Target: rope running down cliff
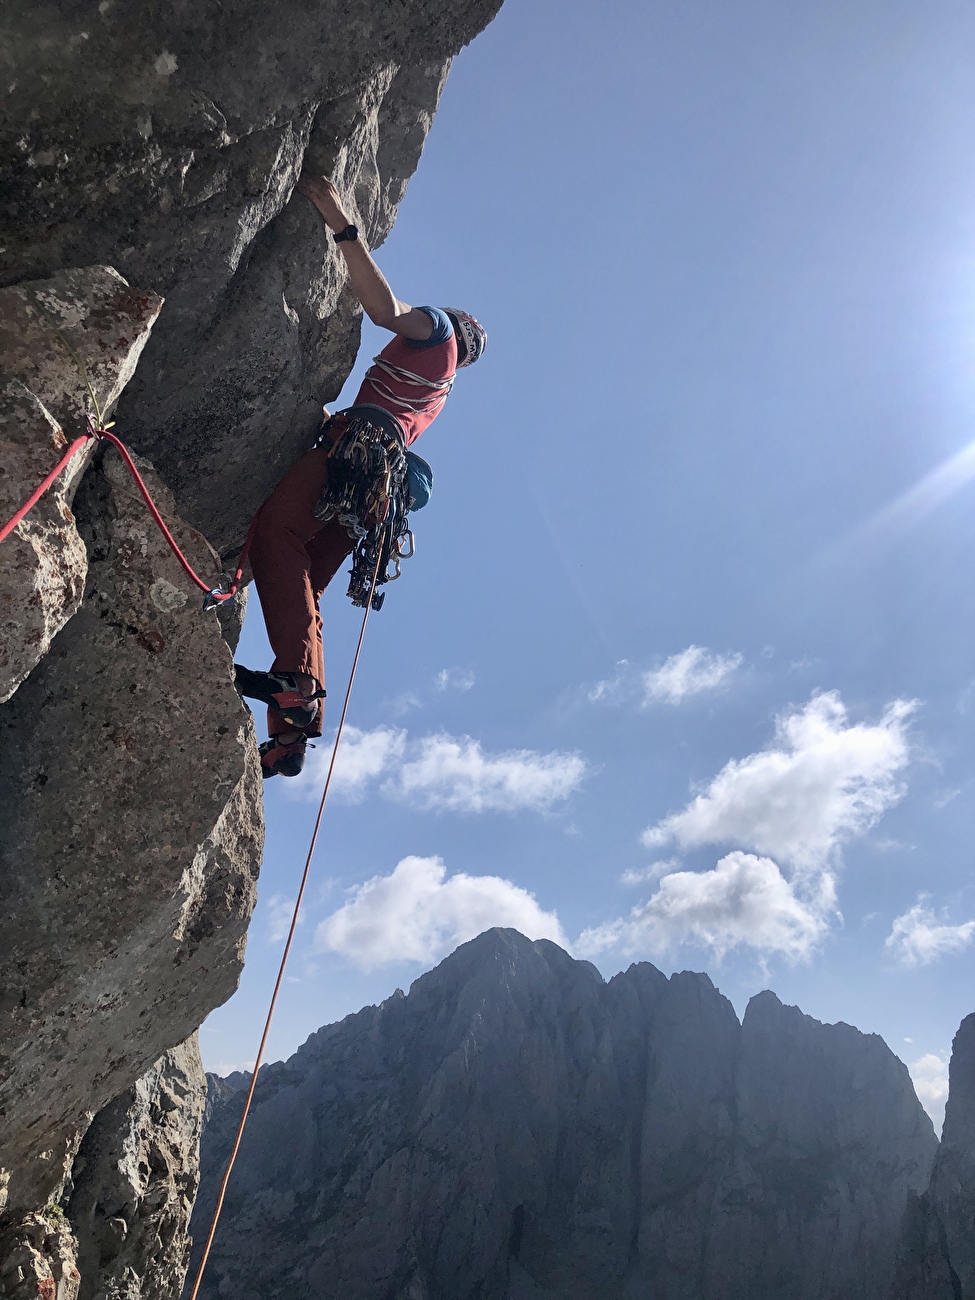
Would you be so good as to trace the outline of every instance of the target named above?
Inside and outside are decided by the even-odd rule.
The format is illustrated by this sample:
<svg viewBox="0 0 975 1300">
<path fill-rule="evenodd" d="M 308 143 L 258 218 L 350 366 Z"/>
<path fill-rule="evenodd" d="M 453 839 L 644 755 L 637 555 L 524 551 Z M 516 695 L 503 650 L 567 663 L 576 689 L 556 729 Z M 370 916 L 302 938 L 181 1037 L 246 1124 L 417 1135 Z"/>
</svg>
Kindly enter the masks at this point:
<svg viewBox="0 0 975 1300">
<path fill-rule="evenodd" d="M 230 1177 L 240 1146 L 255 1090 L 279 993 L 283 980 L 309 875 L 346 719 L 378 576 L 383 547 L 379 546 L 368 598 L 366 602 L 346 693 L 318 810 L 304 866 L 281 961 L 270 1001 L 261 1039 L 233 1145 L 224 1171 L 205 1244 L 188 1300 L 197 1300 L 198 1294 L 222 1210 Z"/>
</svg>

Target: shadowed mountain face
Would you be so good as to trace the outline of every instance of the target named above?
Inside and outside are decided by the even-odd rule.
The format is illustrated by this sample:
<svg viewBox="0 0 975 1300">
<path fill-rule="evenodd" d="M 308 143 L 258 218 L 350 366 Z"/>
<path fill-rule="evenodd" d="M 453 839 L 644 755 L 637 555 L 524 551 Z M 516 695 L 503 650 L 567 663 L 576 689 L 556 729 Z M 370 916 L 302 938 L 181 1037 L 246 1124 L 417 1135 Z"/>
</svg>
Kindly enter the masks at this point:
<svg viewBox="0 0 975 1300">
<path fill-rule="evenodd" d="M 905 1216 L 902 1247 L 890 1300 L 975 1300 L 975 1013 L 964 1018 L 954 1040 L 949 1075 L 949 1093 L 941 1145 L 936 1158 L 929 1186 L 922 1196 L 910 1196 Z"/>
<path fill-rule="evenodd" d="M 743 1023 L 705 975 L 682 973 L 669 979 L 644 963 L 609 981 L 548 941 L 530 942 L 513 930 L 493 930 L 468 943 L 402 994 L 319 1031 L 288 1061 L 264 1068 L 202 1294 L 247 1299 L 300 1294 L 354 1300 L 862 1300 L 888 1297 L 900 1222 L 909 1194 L 925 1187 L 938 1143 L 906 1073 L 881 1039 L 843 1025 L 822 1025 L 765 992 L 750 1001 Z M 244 1094 L 229 1081 L 212 1081 L 211 1112 L 202 1150 L 202 1187 L 191 1232 L 202 1239 Z"/>
</svg>

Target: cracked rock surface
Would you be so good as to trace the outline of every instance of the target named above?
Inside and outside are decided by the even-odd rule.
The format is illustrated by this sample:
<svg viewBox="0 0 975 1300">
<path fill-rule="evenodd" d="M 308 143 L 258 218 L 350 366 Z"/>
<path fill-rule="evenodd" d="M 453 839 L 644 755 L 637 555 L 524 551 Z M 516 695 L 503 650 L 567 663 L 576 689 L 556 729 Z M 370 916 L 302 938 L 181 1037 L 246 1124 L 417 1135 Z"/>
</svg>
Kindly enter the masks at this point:
<svg viewBox="0 0 975 1300">
<path fill-rule="evenodd" d="M 132 288 L 110 267 L 88 267 L 58 273 L 51 278 L 0 290 L 0 525 L 16 512 L 57 463 L 72 440 L 85 430 L 84 415 L 92 406 L 85 384 L 86 374 L 103 412 L 109 412 L 132 374 L 162 304 L 159 296 Z M 88 559 L 71 510 L 74 493 L 95 448 L 91 442 L 79 450 L 57 480 L 5 542 L 0 573 L 0 703 L 8 699 L 49 649 L 53 638 L 80 605 Z"/>
<path fill-rule="evenodd" d="M 164 1054 L 136 1083 L 99 1112 L 84 1137 L 72 1171 L 73 1188 L 67 1212 L 79 1243 L 80 1300 L 175 1300 L 181 1289 L 189 1252 L 188 1225 L 198 1181 L 198 1150 L 207 1090 L 195 1033 L 187 1042 Z"/>
<path fill-rule="evenodd" d="M 493 18 L 501 0 L 364 0 L 352 7 L 344 0 L 283 0 L 269 22 L 266 5 L 249 0 L 194 6 L 181 3 L 134 7 L 112 0 L 96 5 L 40 0 L 31 5 L 7 6 L 0 20 L 0 65 L 7 90 L 0 115 L 0 284 L 48 275 L 58 268 L 103 261 L 134 282 L 165 296 L 168 304 L 134 383 L 119 410 L 120 428 L 176 492 L 178 510 L 222 551 L 241 542 L 251 514 L 312 438 L 323 404 L 336 396 L 353 362 L 359 338 L 359 307 L 346 292 L 343 263 L 310 203 L 291 192 L 303 162 L 335 176 L 372 247 L 386 237 L 425 140 L 452 56 Z"/>
<path fill-rule="evenodd" d="M 238 548 L 256 507 L 314 437 L 323 402 L 335 397 L 356 359 L 360 311 L 347 289 L 343 261 L 311 205 L 291 192 L 302 165 L 334 175 L 372 247 L 386 237 L 429 130 L 452 56 L 494 16 L 500 0 L 284 0 L 272 10 L 252 0 L 203 5 L 39 0 L 0 11 L 0 306 L 15 326 L 5 339 L 24 365 L 7 365 L 0 397 L 0 463 L 18 465 L 16 481 L 0 478 L 0 506 L 13 510 L 77 431 L 82 389 L 70 365 L 49 383 L 50 337 L 31 320 L 30 294 L 45 285 L 86 317 L 62 322 L 106 407 L 119 395 L 162 296 L 167 302 L 115 412 L 117 434 L 156 470 L 150 483 L 197 571 L 218 581 L 216 553 Z M 159 1065 L 236 986 L 263 837 L 259 768 L 249 716 L 233 691 L 228 647 L 240 631 L 240 609 L 202 617 L 197 595 L 163 545 L 112 451 L 85 452 L 16 538 L 17 560 L 8 572 L 0 553 L 0 615 L 8 624 L 0 659 L 0 723 L 0 968 L 0 1276 L 24 1300 L 177 1295 L 185 1256 L 184 1221 L 195 1178 L 192 1087 L 179 1114 L 152 1110 L 176 1076 Z M 139 1151 L 162 1161 L 143 1188 Z M 61 1209 L 72 1186 L 75 1239 Z M 125 281 L 140 287 L 142 302 L 124 305 Z M 130 1155 L 113 1165 L 112 1131 Z"/>
<path fill-rule="evenodd" d="M 879 1038 L 843 1025 L 820 1024 L 766 992 L 752 999 L 742 1022 L 706 976 L 684 972 L 669 979 L 644 963 L 608 981 L 546 940 L 532 943 L 513 930 L 492 930 L 464 946 L 402 994 L 320 1030 L 288 1061 L 264 1067 L 204 1287 L 207 1297 L 306 1294 L 337 1300 L 748 1300 L 887 1300 L 900 1219 L 909 1194 L 926 1186 L 937 1141 L 904 1067 Z M 202 1149 L 202 1182 L 195 1223 L 206 1224 L 241 1103 L 240 1079 L 214 1082 Z"/>
<path fill-rule="evenodd" d="M 57 1195 L 91 1115 L 127 1088 L 169 1047 L 182 1041 L 236 988 L 262 847 L 261 777 L 250 717 L 233 688 L 231 658 L 214 615 L 202 615 L 196 593 L 169 551 L 113 449 L 80 488 L 74 504 L 91 559 L 83 605 L 56 639 L 49 653 L 0 714 L 0 889 L 6 902 L 0 920 L 0 1168 L 10 1171 L 7 1213 L 32 1210 Z M 216 573 L 216 559 L 202 538 L 174 517 L 168 495 L 148 467 L 142 466 L 179 542 L 200 574 Z"/>
</svg>

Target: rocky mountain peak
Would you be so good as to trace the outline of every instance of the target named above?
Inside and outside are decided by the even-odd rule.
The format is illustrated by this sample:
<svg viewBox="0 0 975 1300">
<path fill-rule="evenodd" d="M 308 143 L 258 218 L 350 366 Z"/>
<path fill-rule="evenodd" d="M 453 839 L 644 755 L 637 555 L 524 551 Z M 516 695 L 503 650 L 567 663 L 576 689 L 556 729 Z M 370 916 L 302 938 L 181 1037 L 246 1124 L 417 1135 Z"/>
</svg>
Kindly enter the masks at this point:
<svg viewBox="0 0 975 1300">
<path fill-rule="evenodd" d="M 844 1025 L 822 1025 L 766 992 L 753 999 L 742 1022 L 707 976 L 685 971 L 669 978 L 644 962 L 609 980 L 548 941 L 531 942 L 512 930 L 491 930 L 464 945 L 399 996 L 316 1032 L 290 1060 L 263 1070 L 205 1287 L 206 1294 L 265 1295 L 273 1285 L 355 1300 L 485 1300 L 548 1296 L 629 1300 L 726 1300 L 825 1296 L 887 1299 L 900 1222 L 909 1194 L 925 1187 L 938 1142 L 903 1067 L 880 1040 Z M 203 1144 L 198 1223 L 205 1224 L 242 1099 L 224 1089 L 215 1100 Z"/>
</svg>

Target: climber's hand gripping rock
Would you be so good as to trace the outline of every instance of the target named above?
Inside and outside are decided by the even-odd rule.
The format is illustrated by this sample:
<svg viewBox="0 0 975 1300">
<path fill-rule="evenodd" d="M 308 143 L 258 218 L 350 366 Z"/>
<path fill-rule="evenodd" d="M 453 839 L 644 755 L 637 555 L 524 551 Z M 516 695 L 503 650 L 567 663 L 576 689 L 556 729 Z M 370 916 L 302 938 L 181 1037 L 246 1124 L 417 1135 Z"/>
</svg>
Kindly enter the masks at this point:
<svg viewBox="0 0 975 1300">
<path fill-rule="evenodd" d="M 342 237 L 336 241 L 345 258 L 351 286 L 366 313 L 375 324 L 407 339 L 425 341 L 431 337 L 434 326 L 429 314 L 398 299 L 369 253 L 357 229 L 352 223 L 335 186 L 328 177 L 305 173 L 298 182 L 297 190 L 312 202 L 333 234 Z"/>
</svg>

